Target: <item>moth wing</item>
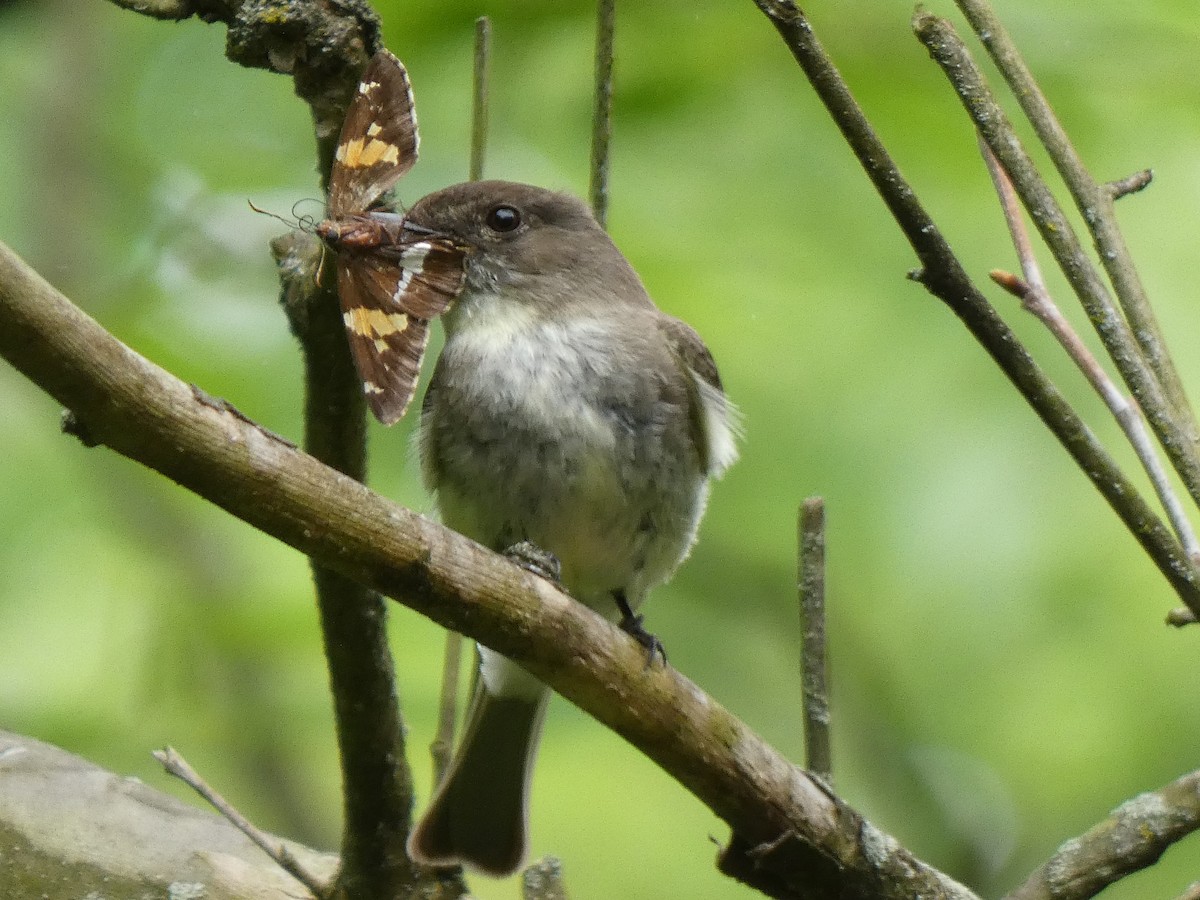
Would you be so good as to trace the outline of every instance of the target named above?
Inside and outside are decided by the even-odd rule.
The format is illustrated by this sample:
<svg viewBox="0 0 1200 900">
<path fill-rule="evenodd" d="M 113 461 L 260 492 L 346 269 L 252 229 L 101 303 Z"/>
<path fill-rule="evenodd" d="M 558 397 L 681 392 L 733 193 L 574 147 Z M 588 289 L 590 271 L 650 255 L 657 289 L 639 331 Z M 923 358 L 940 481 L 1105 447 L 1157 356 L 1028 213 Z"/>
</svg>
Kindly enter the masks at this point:
<svg viewBox="0 0 1200 900">
<path fill-rule="evenodd" d="M 329 194 L 329 211 L 332 219 L 365 211 L 411 169 L 418 157 L 419 135 L 411 86 L 405 66 L 391 53 L 384 48 L 374 55 L 366 68 L 347 111 L 331 171 Z"/>
<path fill-rule="evenodd" d="M 381 251 L 381 256 L 394 260 L 401 270 L 400 280 L 395 293 L 395 301 L 401 309 L 415 316 L 431 321 L 446 311 L 462 289 L 465 273 L 464 266 L 465 256 L 463 251 L 447 241 L 435 240 L 424 240 Z"/>
<path fill-rule="evenodd" d="M 365 397 L 376 418 L 385 425 L 392 425 L 404 415 L 414 395 L 428 336 L 429 320 L 404 311 L 394 300 L 402 275 L 400 266 L 372 257 L 358 257 L 351 261 L 339 259 L 338 270 L 339 294 L 352 357 L 363 385 Z"/>
</svg>

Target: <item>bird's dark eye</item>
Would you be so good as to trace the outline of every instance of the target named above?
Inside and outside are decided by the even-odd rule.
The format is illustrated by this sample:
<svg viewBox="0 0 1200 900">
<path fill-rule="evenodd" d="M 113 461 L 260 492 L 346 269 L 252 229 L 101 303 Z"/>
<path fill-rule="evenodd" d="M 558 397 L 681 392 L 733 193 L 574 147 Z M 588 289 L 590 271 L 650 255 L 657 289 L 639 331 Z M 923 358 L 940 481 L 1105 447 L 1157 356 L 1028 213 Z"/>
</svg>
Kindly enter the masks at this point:
<svg viewBox="0 0 1200 900">
<path fill-rule="evenodd" d="M 517 209 L 509 205 L 499 205 L 489 211 L 485 220 L 488 227 L 497 232 L 512 232 L 521 225 L 521 215 Z"/>
</svg>

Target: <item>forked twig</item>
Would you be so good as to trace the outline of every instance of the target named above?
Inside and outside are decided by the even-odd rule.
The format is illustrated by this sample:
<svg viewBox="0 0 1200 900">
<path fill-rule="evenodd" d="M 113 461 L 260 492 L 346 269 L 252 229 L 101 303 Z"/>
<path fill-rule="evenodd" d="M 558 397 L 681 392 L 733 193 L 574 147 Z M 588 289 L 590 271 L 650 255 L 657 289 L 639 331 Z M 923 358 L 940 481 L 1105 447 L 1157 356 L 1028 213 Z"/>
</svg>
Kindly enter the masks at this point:
<svg viewBox="0 0 1200 900">
<path fill-rule="evenodd" d="M 1086 311 L 1116 367 L 1142 411 L 1191 497 L 1200 505 L 1200 460 L 1190 424 L 1190 413 L 1181 413 L 1168 397 L 1157 373 L 1148 363 L 1142 349 L 1074 229 L 1020 141 L 1008 117 L 991 92 L 981 71 L 950 22 L 920 10 L 914 18 L 914 31 L 950 81 L 977 129 L 1003 166 L 1035 225 Z"/>
<path fill-rule="evenodd" d="M 1133 337 L 1157 377 L 1180 422 L 1187 426 L 1194 442 L 1197 428 L 1193 413 L 1115 215 L 1113 202 L 1120 197 L 1143 188 L 1151 182 L 1148 169 L 1110 184 L 1098 184 L 1079 155 L 1007 31 L 986 0 L 957 0 L 957 3 L 1002 74 L 1070 192 L 1092 236 L 1099 257 L 1129 323 Z"/>
<path fill-rule="evenodd" d="M 962 321 L 1039 416 L 1139 542 L 1186 605 L 1200 611 L 1200 579 L 1171 532 L 1041 369 L 969 278 L 957 257 L 888 153 L 794 0 L 753 0 L 782 36 L 919 258 L 922 267 L 913 277 L 945 303 Z"/>
<path fill-rule="evenodd" d="M 996 190 L 1022 269 L 1024 280 L 1016 279 L 1009 273 L 994 271 L 990 275 L 997 284 L 1021 299 L 1023 307 L 1046 326 L 1098 393 L 1121 427 L 1148 475 L 1170 522 L 1187 556 L 1196 564 L 1200 564 L 1200 545 L 1185 510 L 1155 449 L 1138 406 L 1120 390 L 1062 313 L 1049 294 L 1011 181 L 990 148 L 981 141 L 980 149 Z"/>
</svg>

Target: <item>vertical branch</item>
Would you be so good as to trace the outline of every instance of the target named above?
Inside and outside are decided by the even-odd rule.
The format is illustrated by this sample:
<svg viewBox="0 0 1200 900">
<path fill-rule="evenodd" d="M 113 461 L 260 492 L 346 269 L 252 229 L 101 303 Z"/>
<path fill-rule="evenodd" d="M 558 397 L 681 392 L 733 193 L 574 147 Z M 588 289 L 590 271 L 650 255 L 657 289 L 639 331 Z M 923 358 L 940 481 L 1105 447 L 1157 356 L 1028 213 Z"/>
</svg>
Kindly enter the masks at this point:
<svg viewBox="0 0 1200 900">
<path fill-rule="evenodd" d="M 445 637 L 441 686 L 439 699 L 437 727 L 435 737 L 429 746 L 433 764 L 433 783 L 435 788 L 443 781 L 452 759 L 457 717 L 457 702 L 463 639 L 457 632 L 447 630 Z"/>
<path fill-rule="evenodd" d="M 601 227 L 606 227 L 609 195 L 610 146 L 612 131 L 612 106 L 615 17 L 615 0 L 598 0 L 595 66 L 595 88 L 590 169 L 589 199 L 594 214 Z"/>
<path fill-rule="evenodd" d="M 1193 442 L 1198 439 L 1196 421 L 1144 288 L 1116 219 L 1113 200 L 1120 194 L 1096 182 L 1084 164 L 1007 31 L 986 0 L 956 0 L 957 4 L 989 53 L 1007 82 L 1072 195 L 1091 232 L 1100 259 L 1112 283 L 1134 337 L 1159 381 L 1180 422 L 1188 428 Z"/>
<path fill-rule="evenodd" d="M 381 595 L 315 562 L 311 564 L 332 696 L 342 778 L 344 816 L 338 889 L 346 895 L 376 900 L 393 897 L 414 878 L 405 850 L 413 801 L 413 789 L 387 631 L 387 607 Z M 366 406 L 361 383 L 350 356 L 333 277 L 312 278 L 321 263 L 303 263 L 302 256 L 312 244 L 294 234 L 272 242 L 282 281 L 282 301 L 291 329 L 300 343 L 305 375 L 304 448 L 318 460 L 359 481 L 366 481 Z M 323 188 L 328 185 L 329 169 L 346 107 L 312 104 Z M 344 93 L 347 104 L 361 70 L 346 69 L 350 85 Z"/>
<path fill-rule="evenodd" d="M 458 693 L 463 641 L 458 632 L 446 631 L 437 733 L 430 749 L 433 762 L 435 787 L 442 781 L 451 762 L 457 718 Z M 489 77 L 491 46 L 491 22 L 489 17 L 483 16 L 476 20 L 473 66 L 471 153 L 468 180 L 475 181 L 482 177 L 486 150 L 489 111 Z"/>
<path fill-rule="evenodd" d="M 805 769 L 832 787 L 831 721 L 828 691 L 827 640 L 825 612 L 825 509 L 822 497 L 805 499 L 800 511 L 798 580 L 802 633 L 802 684 L 805 733 Z"/>
<path fill-rule="evenodd" d="M 488 79 L 491 50 L 491 22 L 489 17 L 483 16 L 476 20 L 473 73 L 471 150 L 469 174 L 469 180 L 474 181 L 482 179 L 488 128 L 489 102 L 488 91 Z"/>
<path fill-rule="evenodd" d="M 344 817 L 340 884 L 350 895 L 379 900 L 390 896 L 412 876 L 404 849 L 411 816 L 412 786 L 386 629 L 387 609 L 381 596 L 314 562 L 312 568 L 333 701 L 343 786 Z M 350 357 L 332 277 L 324 279 L 324 288 L 313 283 L 313 255 L 304 263 L 304 253 L 316 254 L 310 238 L 294 233 L 272 242 L 283 285 L 283 304 L 301 346 L 305 375 L 305 447 L 314 457 L 361 482 L 366 476 L 366 407 L 360 381 Z"/>
</svg>

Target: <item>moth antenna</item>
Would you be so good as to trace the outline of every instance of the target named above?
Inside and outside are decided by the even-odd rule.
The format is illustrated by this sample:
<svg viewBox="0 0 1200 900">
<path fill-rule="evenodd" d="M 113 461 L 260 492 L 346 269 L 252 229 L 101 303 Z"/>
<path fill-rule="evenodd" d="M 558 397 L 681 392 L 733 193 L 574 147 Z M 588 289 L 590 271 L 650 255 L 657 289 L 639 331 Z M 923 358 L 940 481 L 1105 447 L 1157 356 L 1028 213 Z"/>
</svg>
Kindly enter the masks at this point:
<svg viewBox="0 0 1200 900">
<path fill-rule="evenodd" d="M 251 209 L 257 213 L 265 215 L 276 219 L 285 225 L 290 229 L 302 228 L 301 223 L 294 219 L 290 220 L 272 212 L 258 208 L 251 200 L 246 200 Z"/>
<path fill-rule="evenodd" d="M 320 219 L 316 216 L 311 214 L 298 212 L 299 207 L 303 204 L 310 203 L 315 203 L 322 207 L 322 214 L 321 218 L 324 218 L 324 204 L 312 198 L 305 198 L 295 202 L 291 209 L 292 216 L 308 231 L 307 225 L 314 225 Z"/>
</svg>

